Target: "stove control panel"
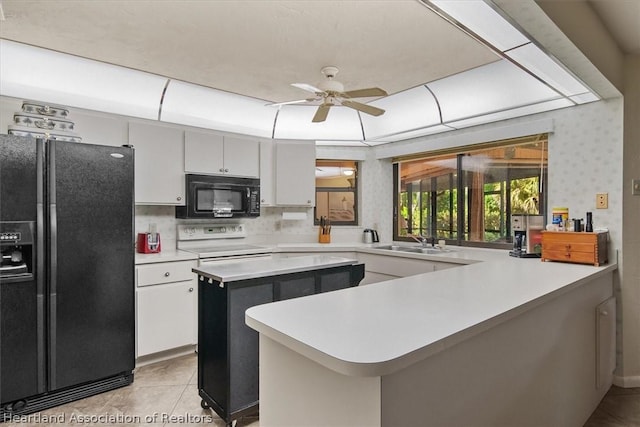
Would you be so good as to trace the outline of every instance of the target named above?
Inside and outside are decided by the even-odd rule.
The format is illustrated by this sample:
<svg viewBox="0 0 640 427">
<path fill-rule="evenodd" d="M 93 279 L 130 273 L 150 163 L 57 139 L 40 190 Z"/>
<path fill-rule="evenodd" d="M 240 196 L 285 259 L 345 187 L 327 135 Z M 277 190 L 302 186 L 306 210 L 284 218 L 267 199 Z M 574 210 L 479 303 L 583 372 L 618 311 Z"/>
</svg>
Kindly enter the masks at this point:
<svg viewBox="0 0 640 427">
<path fill-rule="evenodd" d="M 199 224 L 195 225 L 187 224 L 180 224 L 178 227 L 178 240 L 182 241 L 187 240 L 221 239 L 236 238 L 242 238 L 246 237 L 246 232 L 243 224 Z"/>
</svg>

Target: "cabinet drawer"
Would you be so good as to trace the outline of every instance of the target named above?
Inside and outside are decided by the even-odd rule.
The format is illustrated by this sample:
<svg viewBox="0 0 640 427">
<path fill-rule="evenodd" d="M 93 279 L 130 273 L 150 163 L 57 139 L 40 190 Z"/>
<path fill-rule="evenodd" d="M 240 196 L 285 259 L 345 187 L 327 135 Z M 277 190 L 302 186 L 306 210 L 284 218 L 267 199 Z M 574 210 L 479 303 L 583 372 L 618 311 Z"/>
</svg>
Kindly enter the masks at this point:
<svg viewBox="0 0 640 427">
<path fill-rule="evenodd" d="M 550 251 L 558 252 L 587 252 L 593 255 L 596 246 L 593 242 L 589 243 L 580 243 L 563 241 L 554 241 L 545 243 L 544 247 Z"/>
<path fill-rule="evenodd" d="M 596 262 L 595 255 L 593 251 L 589 252 L 579 252 L 571 250 L 549 250 L 543 249 L 542 259 L 545 260 L 566 261 L 570 262 L 581 263 L 593 264 Z"/>
<path fill-rule="evenodd" d="M 167 262 L 155 264 L 140 265 L 136 267 L 137 273 L 137 285 L 138 287 L 189 280 L 195 279 L 196 275 L 190 270 L 196 266 L 196 263 L 191 261 L 180 261 L 178 262 Z"/>
</svg>

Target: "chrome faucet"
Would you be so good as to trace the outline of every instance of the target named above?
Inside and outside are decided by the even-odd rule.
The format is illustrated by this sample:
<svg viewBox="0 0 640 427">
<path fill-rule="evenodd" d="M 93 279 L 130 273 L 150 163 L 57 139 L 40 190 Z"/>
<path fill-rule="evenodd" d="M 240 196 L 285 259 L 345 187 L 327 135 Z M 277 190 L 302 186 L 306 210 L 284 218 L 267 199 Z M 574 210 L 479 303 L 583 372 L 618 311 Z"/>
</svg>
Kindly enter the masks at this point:
<svg viewBox="0 0 640 427">
<path fill-rule="evenodd" d="M 430 242 L 432 247 L 435 247 L 435 238 L 433 237 L 425 237 L 427 236 L 409 234 L 408 237 L 410 237 L 422 245 L 423 249 L 424 247 L 425 249 Z"/>
</svg>

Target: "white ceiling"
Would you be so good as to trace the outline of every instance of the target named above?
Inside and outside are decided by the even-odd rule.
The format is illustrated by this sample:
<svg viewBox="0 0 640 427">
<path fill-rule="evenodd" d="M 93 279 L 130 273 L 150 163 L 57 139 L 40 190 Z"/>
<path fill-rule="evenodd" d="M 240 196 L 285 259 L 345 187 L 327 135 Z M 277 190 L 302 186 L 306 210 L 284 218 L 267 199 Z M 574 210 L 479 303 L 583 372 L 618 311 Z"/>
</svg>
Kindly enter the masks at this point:
<svg viewBox="0 0 640 427">
<path fill-rule="evenodd" d="M 376 86 L 383 88 L 390 94 L 499 59 L 497 55 L 432 12 L 418 1 L 276 1 L 119 1 L 105 0 L 83 1 L 3 0 L 2 4 L 6 19 L 1 25 L 0 34 L 3 38 L 149 72 L 172 78 L 274 102 L 278 102 L 308 97 L 308 93 L 289 85 L 298 82 L 315 84 L 322 79 L 320 68 L 333 64 L 341 69 L 336 79 L 344 83 L 346 90 Z"/>
<path fill-rule="evenodd" d="M 345 84 L 345 90 L 376 86 L 394 94 L 439 79 L 499 61 L 500 56 L 439 16 L 418 0 L 231 1 L 221 0 L 168 0 L 164 1 L 66 0 L 0 0 L 0 6 L 5 18 L 0 25 L 0 38 L 15 41 L 148 72 L 170 78 L 272 102 L 279 102 L 308 97 L 308 93 L 289 85 L 295 82 L 315 84 L 321 80 L 320 68 L 333 64 L 341 69 L 336 79 Z M 640 0 L 579 0 L 590 2 L 624 52 L 640 52 L 639 26 Z M 348 121 L 355 126 L 355 134 L 376 124 L 363 114 L 361 119 Z M 287 118 L 282 114 L 277 120 L 283 124 Z M 392 111 L 382 116 L 391 119 Z M 294 125 L 301 120 L 292 117 Z M 343 115 L 352 114 L 346 109 Z"/>
</svg>

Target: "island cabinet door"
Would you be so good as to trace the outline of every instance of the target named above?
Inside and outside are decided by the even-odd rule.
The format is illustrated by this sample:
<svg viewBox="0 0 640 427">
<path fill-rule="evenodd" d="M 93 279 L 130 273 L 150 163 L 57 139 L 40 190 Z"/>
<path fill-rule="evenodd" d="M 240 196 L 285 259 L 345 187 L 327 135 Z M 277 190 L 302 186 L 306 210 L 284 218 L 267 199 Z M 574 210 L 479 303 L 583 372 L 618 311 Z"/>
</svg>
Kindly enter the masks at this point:
<svg viewBox="0 0 640 427">
<path fill-rule="evenodd" d="M 276 301 L 289 299 L 316 294 L 316 281 L 314 276 L 309 276 L 308 272 L 300 275 L 290 275 L 284 276 L 285 278 L 279 280 L 275 280 L 275 299 Z"/>
<path fill-rule="evenodd" d="M 253 306 L 273 302 L 273 286 L 271 282 L 223 285 L 215 281 L 211 282 L 199 277 L 199 302 L 198 307 L 199 319 L 198 385 L 200 395 L 205 403 L 211 406 L 219 416 L 229 422 L 236 417 L 243 413 L 243 409 L 250 408 L 258 403 L 258 380 L 259 376 L 258 365 L 258 333 L 245 324 L 245 310 Z"/>
<path fill-rule="evenodd" d="M 353 286 L 357 286 L 364 276 L 364 264 L 356 264 L 354 265 L 347 266 L 340 268 L 335 268 L 328 270 L 320 270 L 318 280 L 318 292 L 328 292 Z"/>
<path fill-rule="evenodd" d="M 259 398 L 259 339 L 258 332 L 248 327 L 245 322 L 245 312 L 248 308 L 273 301 L 273 283 L 264 283 L 253 286 L 247 286 L 231 287 L 228 300 L 229 320 L 229 340 L 229 380 L 229 412 L 234 412 L 258 402 Z"/>
</svg>

